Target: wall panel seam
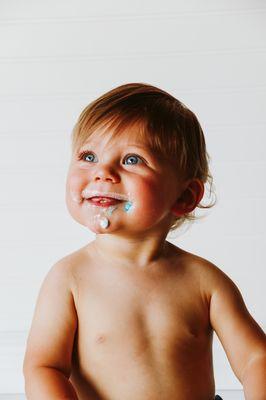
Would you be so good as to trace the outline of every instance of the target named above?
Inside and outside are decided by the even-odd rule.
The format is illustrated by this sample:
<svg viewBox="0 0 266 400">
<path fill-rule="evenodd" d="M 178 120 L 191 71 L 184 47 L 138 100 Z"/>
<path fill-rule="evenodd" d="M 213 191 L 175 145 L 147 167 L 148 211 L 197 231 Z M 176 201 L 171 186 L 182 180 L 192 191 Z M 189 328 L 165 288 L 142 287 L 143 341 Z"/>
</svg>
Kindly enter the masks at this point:
<svg viewBox="0 0 266 400">
<path fill-rule="evenodd" d="M 17 102 L 26 101 L 30 101 L 38 99 L 54 99 L 61 100 L 84 97 L 93 96 L 91 97 L 98 95 L 94 92 L 89 91 L 87 92 L 77 91 L 79 92 L 46 93 L 42 93 L 32 94 L 28 93 L 20 94 L 0 94 L 0 102 L 2 101 L 6 102 L 7 101 Z M 222 87 L 212 88 L 184 89 L 172 88 L 172 92 L 179 92 L 181 95 L 186 94 L 203 94 L 207 95 L 214 94 L 241 94 L 246 91 L 259 92 L 264 92 L 266 89 L 266 83 L 253 85 L 237 87 Z"/>
<path fill-rule="evenodd" d="M 32 18 L 0 18 L 0 25 L 12 25 L 29 24 L 52 23 L 58 24 L 59 23 L 76 23 L 98 21 L 115 21 L 119 20 L 126 21 L 130 20 L 134 21 L 155 19 L 162 20 L 176 19 L 190 17 L 226 16 L 237 15 L 237 16 L 244 15 L 257 14 L 261 15 L 261 14 L 266 12 L 266 8 L 250 8 L 246 9 L 218 10 L 193 11 L 166 13 L 152 13 L 130 14 L 115 14 L 97 15 L 82 17 L 58 17 L 54 18 L 50 17 L 40 18 L 36 17 Z"/>
<path fill-rule="evenodd" d="M 49 62 L 78 63 L 84 61 L 106 61 L 110 62 L 110 60 L 129 60 L 142 58 L 145 59 L 153 57 L 153 58 L 178 57 L 205 56 L 223 55 L 258 54 L 262 54 L 266 53 L 266 47 L 261 47 L 259 48 L 242 48 L 201 50 L 178 51 L 156 52 L 131 53 L 127 54 L 113 54 L 115 53 L 108 54 L 90 55 L 74 54 L 58 56 L 48 56 L 50 55 L 28 57 L 30 56 L 13 56 L 15 57 L 6 56 L 0 57 L 0 63 L 11 63 L 15 64 L 24 63 L 38 63 Z"/>
</svg>

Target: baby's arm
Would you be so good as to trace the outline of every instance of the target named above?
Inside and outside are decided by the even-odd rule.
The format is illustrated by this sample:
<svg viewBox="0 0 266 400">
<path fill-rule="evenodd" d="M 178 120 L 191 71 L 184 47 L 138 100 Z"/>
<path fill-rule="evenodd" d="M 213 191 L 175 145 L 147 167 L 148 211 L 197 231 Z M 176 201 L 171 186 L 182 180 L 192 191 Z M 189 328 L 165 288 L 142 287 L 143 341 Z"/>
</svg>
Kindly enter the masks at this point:
<svg viewBox="0 0 266 400">
<path fill-rule="evenodd" d="M 263 331 L 249 313 L 245 305 L 240 292 L 237 287 L 230 278 L 219 270 L 219 278 L 214 281 L 213 291 L 210 304 L 210 318 L 212 326 L 222 344 L 234 373 L 243 385 L 245 399 L 250 400 L 266 400 L 266 338 Z"/>
<path fill-rule="evenodd" d="M 72 350 L 77 324 L 77 318 L 72 293 L 70 286 L 71 278 L 71 273 L 68 264 L 60 261 L 51 268 L 43 282 L 37 301 L 31 328 L 27 342 L 26 350 L 23 367 L 23 371 L 25 379 L 25 387 L 26 395 L 28 400 L 57 400 L 62 399 L 79 400 L 70 382 Z"/>
</svg>

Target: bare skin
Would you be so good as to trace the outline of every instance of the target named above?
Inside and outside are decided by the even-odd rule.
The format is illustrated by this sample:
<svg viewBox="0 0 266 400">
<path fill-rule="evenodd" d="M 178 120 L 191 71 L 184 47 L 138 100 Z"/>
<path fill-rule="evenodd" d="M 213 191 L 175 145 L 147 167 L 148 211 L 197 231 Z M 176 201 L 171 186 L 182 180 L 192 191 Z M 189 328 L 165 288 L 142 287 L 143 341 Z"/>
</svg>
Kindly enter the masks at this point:
<svg viewBox="0 0 266 400">
<path fill-rule="evenodd" d="M 70 380 L 80 400 L 105 399 L 116 400 L 129 399 L 148 400 L 178 399 L 213 400 L 215 393 L 212 360 L 212 330 L 209 319 L 209 307 L 208 294 L 202 285 L 202 276 L 205 269 L 200 267 L 197 257 L 166 242 L 169 247 L 164 259 L 153 263 L 147 268 L 138 270 L 116 265 L 103 263 L 95 258 L 95 252 L 92 252 L 93 244 L 85 247 L 78 252 L 79 263 L 73 271 L 75 282 L 74 299 L 79 322 L 73 347 L 72 370 Z"/>
<path fill-rule="evenodd" d="M 169 161 L 158 159 L 143 142 L 141 148 L 134 141 L 134 129 L 125 131 L 118 141 L 109 143 L 110 135 L 99 137 L 85 145 L 84 157 L 73 155 L 68 174 L 66 189 L 66 201 L 69 212 L 75 220 L 96 233 L 96 238 L 93 242 L 58 261 L 47 274 L 40 291 L 28 340 L 23 369 L 26 383 L 26 393 L 29 400 L 63 399 L 84 400 L 213 400 L 215 393 L 212 360 L 212 335 L 214 329 L 222 344 L 233 370 L 249 397 L 259 399 L 264 387 L 265 334 L 248 312 L 240 293 L 235 284 L 216 266 L 204 259 L 187 252 L 165 241 L 173 220 L 173 215 L 180 216 L 193 210 L 202 198 L 204 185 L 198 179 L 185 181 L 178 180 Z M 114 212 L 110 218 L 111 222 L 107 229 L 99 225 L 83 194 L 85 189 L 128 195 L 134 202 L 131 212 L 127 213 L 121 209 Z"/>
<path fill-rule="evenodd" d="M 26 380 L 26 393 L 29 400 L 41 399 L 98 400 L 163 400 L 174 399 L 213 400 L 215 393 L 212 360 L 212 335 L 215 331 L 225 350 L 234 373 L 244 387 L 247 398 L 262 398 L 265 384 L 265 334 L 249 313 L 238 289 L 228 276 L 212 263 L 168 243 L 161 255 L 147 264 L 135 264 L 104 259 L 96 250 L 95 241 L 83 248 L 61 259 L 48 272 L 40 291 L 28 340 L 24 364 L 24 373 Z"/>
</svg>

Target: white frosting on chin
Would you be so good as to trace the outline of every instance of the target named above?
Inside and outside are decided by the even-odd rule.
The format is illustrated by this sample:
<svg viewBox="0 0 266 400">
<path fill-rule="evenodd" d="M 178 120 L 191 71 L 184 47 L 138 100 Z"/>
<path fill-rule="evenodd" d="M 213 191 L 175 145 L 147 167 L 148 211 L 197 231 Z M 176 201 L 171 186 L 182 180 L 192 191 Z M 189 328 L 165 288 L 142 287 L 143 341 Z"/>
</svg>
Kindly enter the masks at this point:
<svg viewBox="0 0 266 400">
<path fill-rule="evenodd" d="M 108 228 L 109 224 L 110 224 L 108 219 L 105 217 L 104 217 L 100 219 L 100 226 L 105 229 Z"/>
</svg>

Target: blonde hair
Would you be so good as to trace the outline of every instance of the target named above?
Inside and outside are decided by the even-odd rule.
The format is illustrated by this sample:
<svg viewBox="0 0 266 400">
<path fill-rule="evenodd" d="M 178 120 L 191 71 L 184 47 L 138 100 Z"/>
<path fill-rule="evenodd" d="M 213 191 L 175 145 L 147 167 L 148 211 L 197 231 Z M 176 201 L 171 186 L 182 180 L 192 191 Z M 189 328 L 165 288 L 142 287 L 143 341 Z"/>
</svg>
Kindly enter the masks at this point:
<svg viewBox="0 0 266 400">
<path fill-rule="evenodd" d="M 88 138 L 99 128 L 107 127 L 111 129 L 114 138 L 128 127 L 138 123 L 139 128 L 138 135 L 146 140 L 148 146 L 157 154 L 169 160 L 183 180 L 197 178 L 205 184 L 209 183 L 211 195 L 212 191 L 213 178 L 209 170 L 209 163 L 210 157 L 207 151 L 203 132 L 196 115 L 177 99 L 165 91 L 151 85 L 143 83 L 128 83 L 112 89 L 89 104 L 80 115 L 72 133 L 72 153 L 78 151 Z M 195 209 L 191 212 L 174 218 L 170 231 L 174 230 L 181 226 L 184 222 L 193 221 L 199 218 L 195 216 Z M 216 202 L 206 205 L 198 203 L 197 208 L 211 208 Z"/>
</svg>

